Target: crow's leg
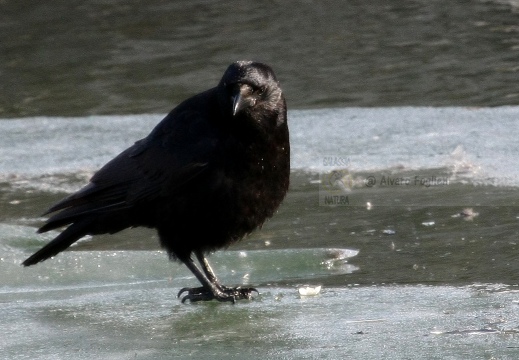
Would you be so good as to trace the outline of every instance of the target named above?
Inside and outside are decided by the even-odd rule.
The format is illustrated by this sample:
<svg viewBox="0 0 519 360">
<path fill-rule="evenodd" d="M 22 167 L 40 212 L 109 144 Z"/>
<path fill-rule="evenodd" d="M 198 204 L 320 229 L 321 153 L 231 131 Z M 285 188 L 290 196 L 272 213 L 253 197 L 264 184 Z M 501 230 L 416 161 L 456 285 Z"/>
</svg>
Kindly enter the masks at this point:
<svg viewBox="0 0 519 360">
<path fill-rule="evenodd" d="M 202 253 L 197 251 L 195 254 L 198 260 L 202 267 L 202 269 L 209 280 L 210 281 L 215 284 L 221 288 L 223 288 L 218 281 L 216 276 L 207 259 Z"/>
<path fill-rule="evenodd" d="M 206 301 L 216 299 L 220 301 L 229 301 L 234 302 L 234 298 L 225 294 L 221 288 L 216 284 L 210 281 L 208 278 L 199 268 L 193 261 L 190 257 L 189 259 L 183 260 L 183 262 L 199 281 L 202 285 L 202 287 L 194 288 L 183 288 L 179 291 L 178 296 L 179 298 L 185 291 L 188 294 L 182 297 L 182 302 L 188 300 L 192 302 L 201 301 Z"/>
<path fill-rule="evenodd" d="M 252 292 L 259 294 L 258 290 L 254 288 L 245 288 L 239 287 L 231 288 L 220 284 L 206 257 L 200 252 L 194 252 L 197 258 L 202 267 L 202 269 L 209 280 L 218 287 L 225 292 L 230 295 L 234 296 L 236 300 L 243 299 L 252 299 Z"/>
<path fill-rule="evenodd" d="M 202 272 L 190 257 L 189 259 L 183 261 L 184 263 L 198 279 L 202 285 L 202 287 L 194 288 L 184 288 L 179 291 L 178 296 L 179 298 L 185 291 L 188 294 L 181 298 L 183 303 L 187 300 L 192 302 L 212 300 L 236 302 L 235 300 L 252 298 L 252 292 L 257 292 L 257 290 L 253 288 L 244 288 L 238 287 L 234 288 L 230 288 L 223 286 L 218 282 L 217 278 L 205 257 L 201 252 L 196 252 L 195 254 L 202 267 Z"/>
</svg>

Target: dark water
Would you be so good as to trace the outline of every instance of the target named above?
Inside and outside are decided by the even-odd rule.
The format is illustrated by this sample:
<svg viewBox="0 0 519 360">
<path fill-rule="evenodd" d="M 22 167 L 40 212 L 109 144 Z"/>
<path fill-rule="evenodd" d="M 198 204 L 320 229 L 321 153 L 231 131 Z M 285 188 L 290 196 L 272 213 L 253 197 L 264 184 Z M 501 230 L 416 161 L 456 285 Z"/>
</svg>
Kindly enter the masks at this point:
<svg viewBox="0 0 519 360">
<path fill-rule="evenodd" d="M 514 359 L 518 358 L 519 204 L 519 8 L 517 1 L 446 1 L 208 2 L 54 1 L 27 3 L 0 0 L 0 307 L 0 356 L 9 359 L 119 359 L 220 358 L 455 359 Z M 290 193 L 276 216 L 246 240 L 210 258 L 224 283 L 256 285 L 262 294 L 253 301 L 236 304 L 179 304 L 177 290 L 194 284 L 194 278 L 180 265 L 168 262 L 152 231 L 138 229 L 92 239 L 36 267 L 21 269 L 20 262 L 56 234 L 35 234 L 43 219 L 38 216 L 53 202 L 83 186 L 94 171 L 127 146 L 147 134 L 171 107 L 193 94 L 216 84 L 227 64 L 244 57 L 265 61 L 275 69 L 289 100 L 293 168 Z M 299 296 L 298 287 L 322 285 L 320 296 Z M 347 198 L 347 203 L 323 203 L 328 195 Z M 329 158 L 339 159 L 340 166 L 329 166 Z"/>
<path fill-rule="evenodd" d="M 240 3 L 220 1 L 96 1 L 82 2 L 57 0 L 31 3 L 7 0 L 0 3 L 0 73 L 1 79 L 0 116 L 116 114 L 168 112 L 173 105 L 217 82 L 227 64 L 237 59 L 254 59 L 270 63 L 278 74 L 292 108 L 310 108 L 335 106 L 468 105 L 472 106 L 518 104 L 519 15 L 516 1 L 450 1 L 446 0 L 352 1 L 245 1 Z"/>
</svg>

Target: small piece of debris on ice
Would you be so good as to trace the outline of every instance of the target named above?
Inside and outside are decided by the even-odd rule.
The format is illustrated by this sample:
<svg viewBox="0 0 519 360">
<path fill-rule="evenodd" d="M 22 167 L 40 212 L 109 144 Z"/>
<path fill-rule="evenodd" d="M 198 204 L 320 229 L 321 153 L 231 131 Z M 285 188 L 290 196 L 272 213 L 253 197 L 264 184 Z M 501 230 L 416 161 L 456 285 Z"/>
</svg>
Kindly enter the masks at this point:
<svg viewBox="0 0 519 360">
<path fill-rule="evenodd" d="M 321 290 L 321 286 L 314 286 L 316 287 L 308 286 L 304 286 L 299 288 L 298 287 L 298 291 L 301 296 L 314 296 L 319 294 Z"/>
<path fill-rule="evenodd" d="M 472 220 L 480 214 L 471 208 L 465 208 L 459 213 L 452 215 L 453 218 L 460 217 L 464 218 L 466 220 Z"/>
</svg>

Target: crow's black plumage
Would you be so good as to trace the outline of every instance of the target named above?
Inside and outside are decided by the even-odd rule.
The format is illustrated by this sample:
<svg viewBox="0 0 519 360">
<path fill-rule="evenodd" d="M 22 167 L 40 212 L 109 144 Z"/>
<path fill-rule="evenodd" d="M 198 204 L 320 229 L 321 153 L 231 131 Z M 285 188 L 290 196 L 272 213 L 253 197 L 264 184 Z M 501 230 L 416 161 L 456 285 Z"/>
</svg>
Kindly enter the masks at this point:
<svg viewBox="0 0 519 360">
<path fill-rule="evenodd" d="M 57 237 L 22 263 L 26 266 L 33 265 L 61 252 L 83 236 L 117 232 L 129 227 L 143 226 L 157 229 L 161 244 L 172 258 L 182 261 L 194 274 L 203 287 L 181 289 L 179 296 L 184 293 L 183 301 L 211 300 L 230 301 L 251 297 L 252 288 L 228 288 L 219 283 L 205 258 L 206 254 L 239 240 L 272 216 L 285 196 L 289 185 L 290 155 L 285 99 L 273 72 L 269 66 L 257 62 L 239 61 L 230 65 L 217 86 L 185 101 L 172 110 L 153 130 L 146 138 L 140 140 L 109 162 L 94 175 L 87 186 L 51 207 L 45 215 L 55 212 L 38 231 L 43 232 L 67 226 Z M 193 260 L 193 254 L 199 262 L 201 269 Z"/>
</svg>

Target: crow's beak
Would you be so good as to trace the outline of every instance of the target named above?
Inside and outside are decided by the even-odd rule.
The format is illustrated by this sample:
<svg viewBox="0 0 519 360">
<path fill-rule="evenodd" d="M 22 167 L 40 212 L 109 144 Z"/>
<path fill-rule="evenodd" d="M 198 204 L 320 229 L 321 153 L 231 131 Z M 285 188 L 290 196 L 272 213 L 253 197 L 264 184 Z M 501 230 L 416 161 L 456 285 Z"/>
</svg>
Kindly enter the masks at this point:
<svg viewBox="0 0 519 360">
<path fill-rule="evenodd" d="M 244 108 L 244 103 L 242 95 L 238 92 L 237 94 L 233 95 L 232 100 L 233 101 L 232 108 L 232 115 L 234 116 Z"/>
<path fill-rule="evenodd" d="M 235 116 L 240 112 L 251 105 L 250 92 L 250 87 L 246 85 L 239 85 L 235 87 L 232 96 L 232 115 Z"/>
</svg>

